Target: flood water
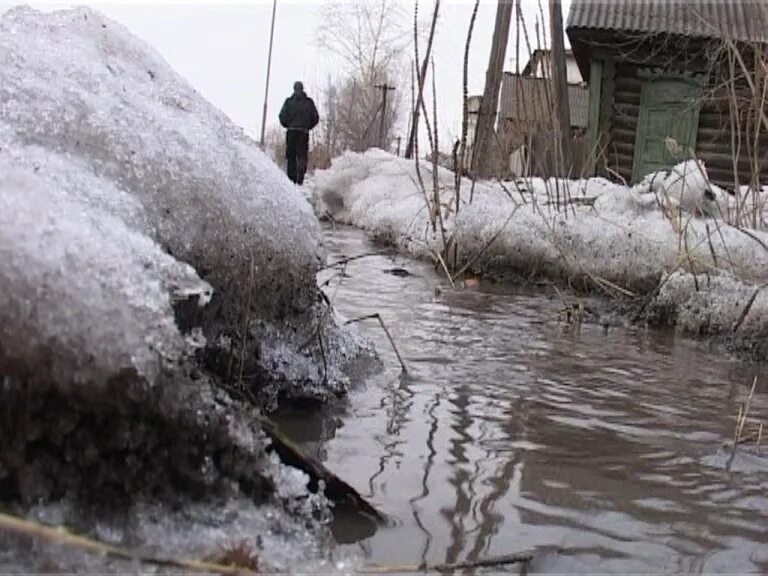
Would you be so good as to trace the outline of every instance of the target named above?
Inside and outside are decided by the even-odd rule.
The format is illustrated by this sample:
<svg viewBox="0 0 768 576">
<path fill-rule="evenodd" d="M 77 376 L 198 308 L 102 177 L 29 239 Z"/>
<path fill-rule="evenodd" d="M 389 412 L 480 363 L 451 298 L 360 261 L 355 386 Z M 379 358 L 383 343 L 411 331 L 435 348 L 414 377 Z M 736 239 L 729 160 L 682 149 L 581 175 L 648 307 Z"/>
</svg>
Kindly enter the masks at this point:
<svg viewBox="0 0 768 576">
<path fill-rule="evenodd" d="M 349 262 L 344 278 L 334 278 L 324 290 L 347 319 L 380 312 L 409 368 L 409 377 L 399 378 L 399 365 L 383 331 L 374 320 L 361 323 L 359 328 L 376 343 L 387 370 L 352 390 L 347 408 L 316 414 L 282 414 L 279 422 L 288 433 L 393 519 L 390 525 L 375 529 L 341 516 L 333 527 L 339 541 L 362 552 L 370 563 L 407 564 L 451 562 L 535 550 L 529 573 L 768 572 L 768 445 L 759 452 L 753 444 L 740 447 L 727 470 L 736 413 L 760 367 L 733 360 L 702 342 L 636 327 L 566 326 L 558 320 L 564 297 L 545 287 L 518 288 L 488 285 L 452 289 L 428 263 L 377 256 Z M 360 231 L 342 228 L 325 231 L 330 260 L 377 250 Z M 768 421 L 768 395 L 762 382 L 752 404 L 751 415 Z M 394 267 L 408 269 L 410 277 L 388 272 Z M 321 282 L 337 271 L 321 273 Z"/>
</svg>

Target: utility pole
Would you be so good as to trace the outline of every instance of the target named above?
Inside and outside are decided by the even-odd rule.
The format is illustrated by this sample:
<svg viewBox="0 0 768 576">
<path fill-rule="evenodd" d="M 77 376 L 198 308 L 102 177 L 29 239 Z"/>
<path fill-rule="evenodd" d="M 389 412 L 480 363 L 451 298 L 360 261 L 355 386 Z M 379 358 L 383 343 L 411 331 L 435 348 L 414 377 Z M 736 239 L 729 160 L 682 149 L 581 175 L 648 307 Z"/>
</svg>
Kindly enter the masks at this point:
<svg viewBox="0 0 768 576">
<path fill-rule="evenodd" d="M 275 19 L 277 0 L 273 0 L 271 24 L 269 44 L 267 70 L 266 76 L 265 91 L 261 131 L 260 144 L 261 148 L 264 149 L 265 143 L 265 128 L 267 112 L 269 85 L 271 66 Z"/>
<path fill-rule="evenodd" d="M 387 97 L 388 91 L 394 91 L 395 87 L 385 83 L 376 85 L 374 86 L 382 91 L 382 100 L 379 133 L 379 141 L 381 149 L 385 149 L 386 127 Z"/>
<path fill-rule="evenodd" d="M 491 50 L 484 89 L 480 105 L 475 135 L 475 141 L 472 153 L 472 175 L 484 177 L 489 174 L 489 152 L 493 134 L 499 95 L 510 28 L 513 5 L 512 0 L 498 0 L 497 10 Z"/>
<path fill-rule="evenodd" d="M 571 125 L 565 57 L 563 31 L 561 0 L 549 0 L 552 46 L 552 75 L 554 86 L 556 121 L 556 127 L 560 142 L 560 159 L 562 163 L 561 168 L 564 172 L 559 176 L 566 177 L 571 170 L 571 150 L 570 129 Z"/>
</svg>

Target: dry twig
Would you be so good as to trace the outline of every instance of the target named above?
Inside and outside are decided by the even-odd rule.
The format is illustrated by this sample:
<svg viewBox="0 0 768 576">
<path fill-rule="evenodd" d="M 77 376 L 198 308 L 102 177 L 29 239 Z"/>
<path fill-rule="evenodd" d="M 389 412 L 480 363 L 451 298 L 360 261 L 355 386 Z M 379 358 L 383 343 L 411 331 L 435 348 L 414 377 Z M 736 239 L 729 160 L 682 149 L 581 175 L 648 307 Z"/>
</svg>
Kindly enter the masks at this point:
<svg viewBox="0 0 768 576">
<path fill-rule="evenodd" d="M 752 399 L 757 385 L 757 376 L 755 376 L 747 399 L 740 405 L 739 409 L 731 452 L 730 456 L 726 465 L 726 469 L 730 470 L 733 460 L 735 456 L 737 447 L 747 421 Z M 760 435 L 762 435 L 762 424 L 760 430 Z"/>
<path fill-rule="evenodd" d="M 0 512 L 0 530 L 17 535 L 39 540 L 109 557 L 162 567 L 169 567 L 214 574 L 231 575 L 254 575 L 258 573 L 246 567 L 226 565 L 205 561 L 167 558 L 143 554 L 72 533 L 63 527 L 53 527 Z"/>
<path fill-rule="evenodd" d="M 380 565 L 370 566 L 362 569 L 361 572 L 367 574 L 417 573 L 424 572 L 453 572 L 461 570 L 470 570 L 480 568 L 489 568 L 520 563 L 524 564 L 530 562 L 533 558 L 533 552 L 520 552 L 518 553 L 480 559 L 449 563 L 430 565 L 426 563 L 405 565 Z"/>
<path fill-rule="evenodd" d="M 408 373 L 406 365 L 391 335 L 379 313 L 375 313 L 346 321 L 345 324 L 357 323 L 369 319 L 376 319 L 379 323 L 384 331 L 394 351 L 404 373 Z"/>
</svg>

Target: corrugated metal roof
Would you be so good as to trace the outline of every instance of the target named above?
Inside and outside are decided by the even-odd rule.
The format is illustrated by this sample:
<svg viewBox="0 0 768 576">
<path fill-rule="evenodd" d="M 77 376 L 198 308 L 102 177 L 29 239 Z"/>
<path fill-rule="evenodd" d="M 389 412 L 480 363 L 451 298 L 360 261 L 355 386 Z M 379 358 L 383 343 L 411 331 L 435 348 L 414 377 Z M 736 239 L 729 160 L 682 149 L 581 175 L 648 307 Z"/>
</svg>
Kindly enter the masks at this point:
<svg viewBox="0 0 768 576">
<path fill-rule="evenodd" d="M 552 117 L 551 104 L 553 98 L 551 80 L 540 78 L 518 76 L 514 74 L 506 73 L 503 78 L 501 92 L 499 114 L 501 118 L 544 123 L 550 122 Z M 588 87 L 571 84 L 568 87 L 571 122 L 572 127 L 586 128 L 588 113 Z"/>
<path fill-rule="evenodd" d="M 716 38 L 726 35 L 734 40 L 768 42 L 768 0 L 572 0 L 566 26 L 568 30 L 581 28 L 586 29 L 615 30 L 639 33 L 665 33 L 697 37 Z"/>
</svg>

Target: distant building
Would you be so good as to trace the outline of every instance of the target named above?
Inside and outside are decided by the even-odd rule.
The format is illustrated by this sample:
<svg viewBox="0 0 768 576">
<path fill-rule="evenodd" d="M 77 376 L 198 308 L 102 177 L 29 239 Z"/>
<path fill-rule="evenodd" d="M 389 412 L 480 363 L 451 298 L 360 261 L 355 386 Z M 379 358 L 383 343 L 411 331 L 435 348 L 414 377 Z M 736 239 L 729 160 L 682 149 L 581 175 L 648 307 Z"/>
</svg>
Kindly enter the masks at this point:
<svg viewBox="0 0 768 576">
<path fill-rule="evenodd" d="M 591 160 L 589 172 L 636 182 L 650 172 L 666 168 L 693 155 L 703 160 L 711 180 L 719 185 L 733 188 L 735 181 L 747 185 L 753 177 L 768 181 L 768 127 L 762 117 L 768 112 L 765 95 L 768 36 L 768 2 L 764 0 L 656 0 L 650 3 L 631 0 L 572 0 L 566 28 L 575 59 L 584 78 L 589 79 L 588 130 L 588 148 L 597 152 Z"/>
<path fill-rule="evenodd" d="M 521 76 L 541 78 L 552 78 L 552 59 L 551 50 L 547 49 L 535 49 L 524 69 L 521 73 Z M 574 55 L 571 50 L 565 50 L 567 82 L 570 84 L 579 84 L 583 82 L 582 76 Z"/>
<path fill-rule="evenodd" d="M 536 144 L 534 140 L 539 139 L 541 144 L 550 147 L 555 140 L 553 136 L 555 114 L 552 75 L 552 57 L 550 49 L 538 49 L 532 54 L 530 60 L 519 75 L 511 72 L 505 72 L 502 82 L 497 124 L 502 157 L 509 158 L 509 172 L 514 176 L 524 176 L 536 173 L 543 175 L 554 169 L 548 161 L 534 167 L 530 161 L 529 149 Z M 587 126 L 589 92 L 583 80 L 575 58 L 571 51 L 566 51 L 566 64 L 571 130 L 572 135 L 578 138 L 585 133 Z"/>
<path fill-rule="evenodd" d="M 499 110 L 499 130 L 503 131 L 502 124 L 507 123 L 504 129 L 534 130 L 551 127 L 554 114 L 554 102 L 551 79 L 534 77 L 519 76 L 509 72 L 505 72 L 502 83 Z M 571 129 L 580 130 L 587 129 L 589 91 L 585 84 L 569 84 L 568 89 Z"/>
</svg>

